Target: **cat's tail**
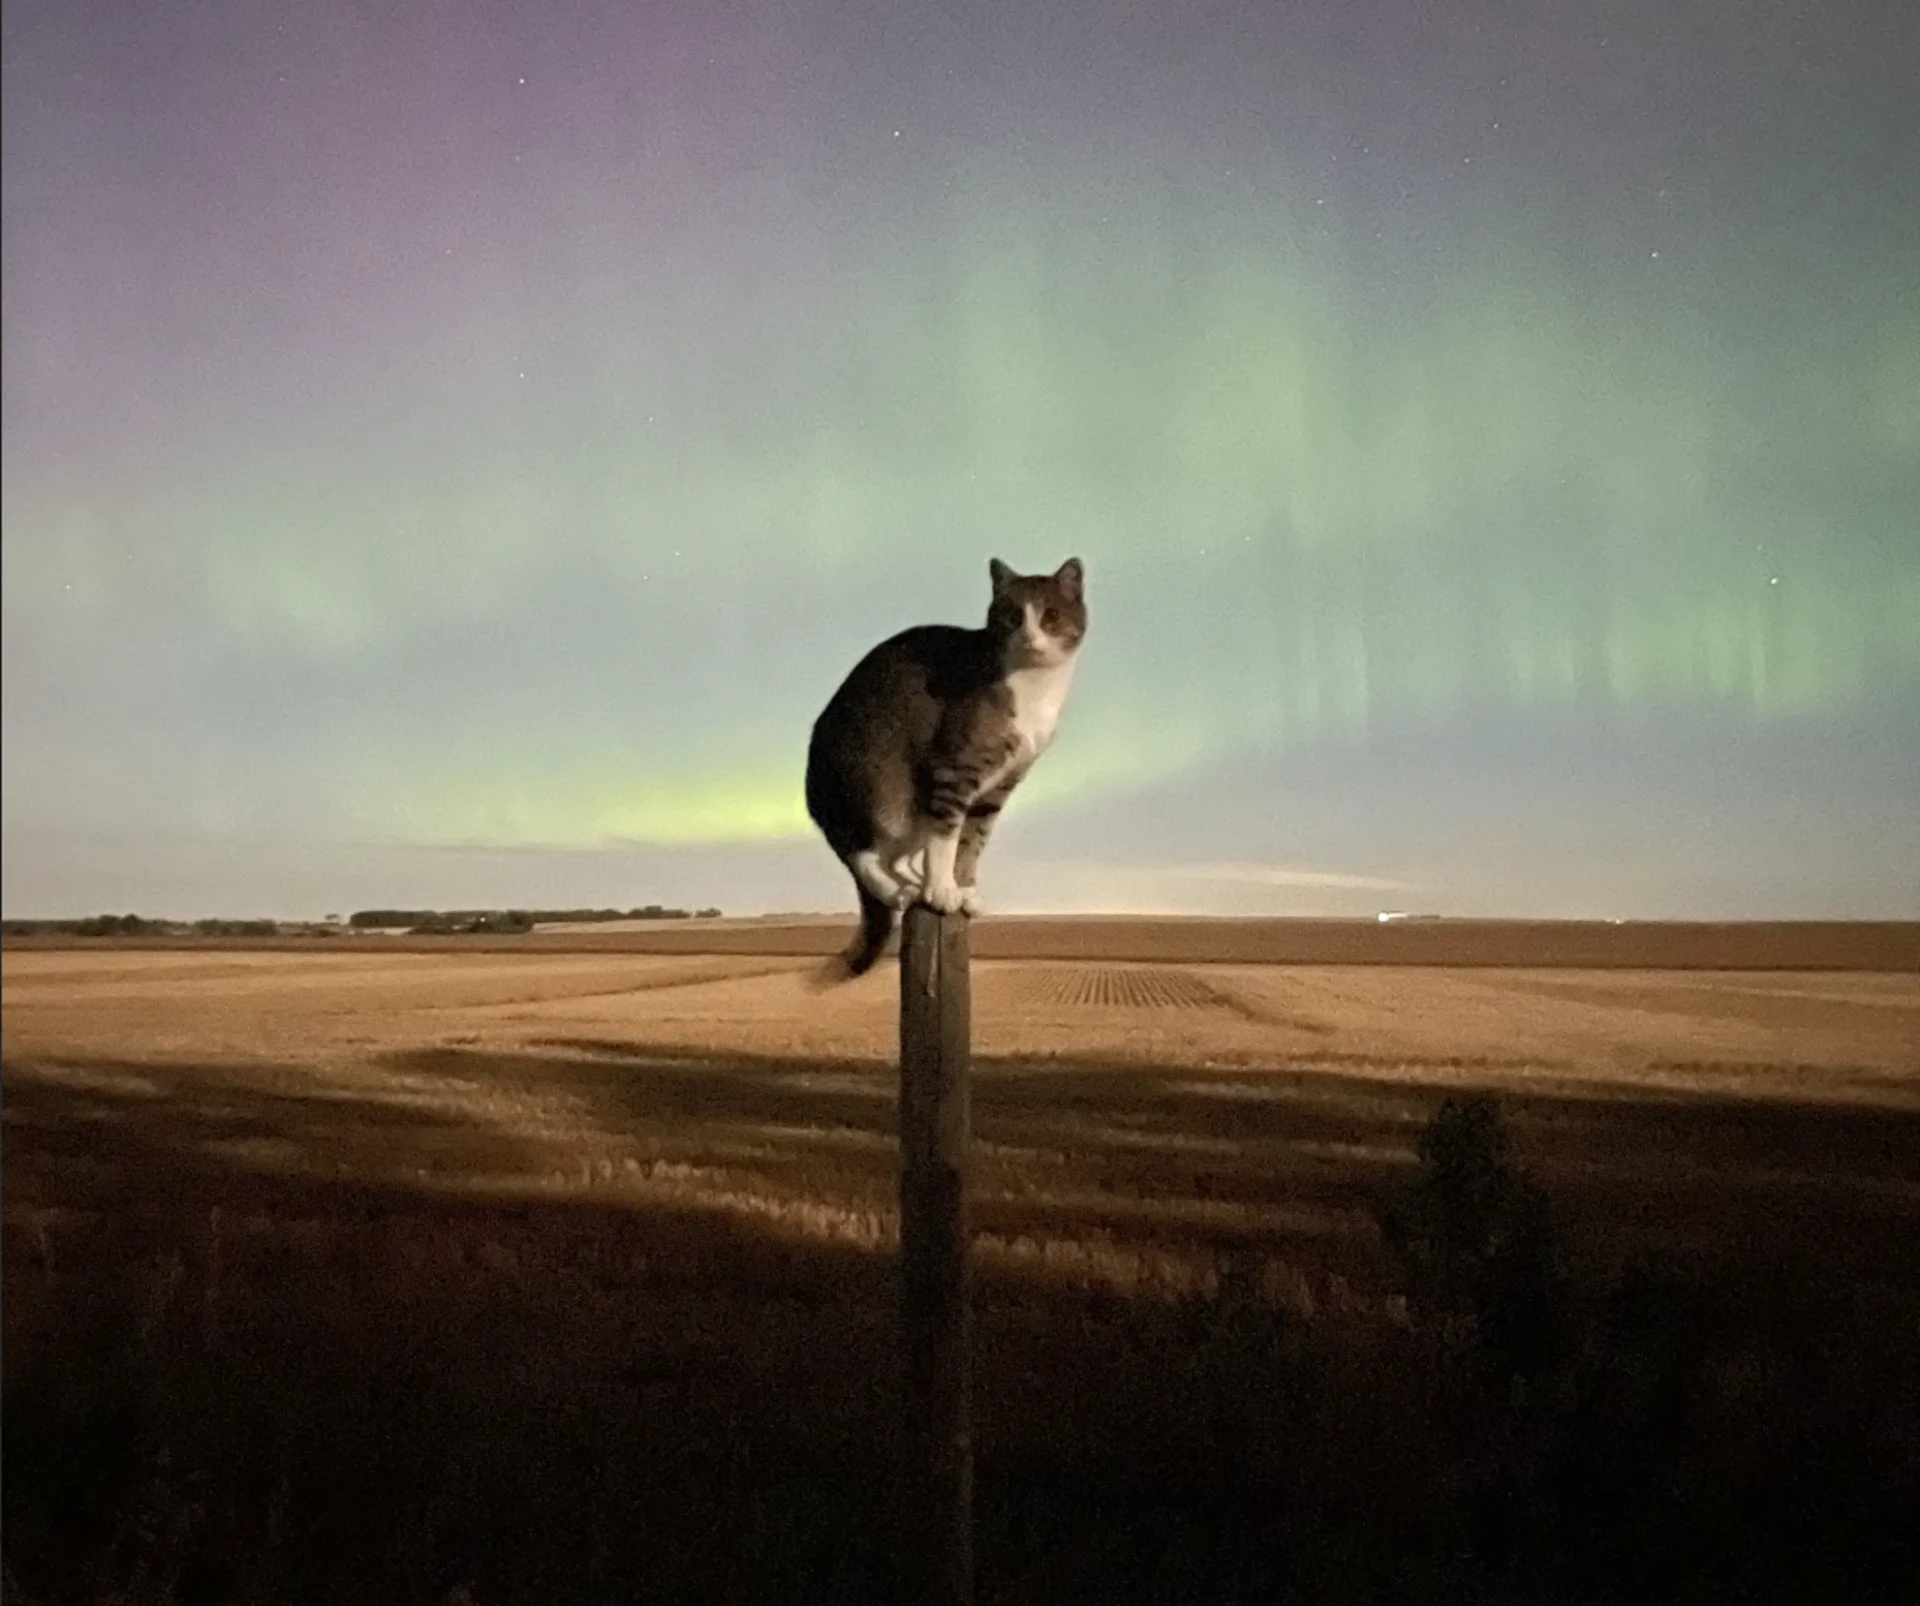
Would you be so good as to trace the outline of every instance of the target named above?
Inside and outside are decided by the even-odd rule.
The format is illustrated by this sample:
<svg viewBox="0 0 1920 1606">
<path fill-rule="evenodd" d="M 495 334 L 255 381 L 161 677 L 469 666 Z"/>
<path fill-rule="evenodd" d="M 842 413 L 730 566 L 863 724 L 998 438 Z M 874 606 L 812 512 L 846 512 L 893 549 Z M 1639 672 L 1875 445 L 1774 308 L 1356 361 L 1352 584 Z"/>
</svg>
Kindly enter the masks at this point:
<svg viewBox="0 0 1920 1606">
<path fill-rule="evenodd" d="M 891 905 L 878 897 L 863 884 L 856 883 L 860 906 L 861 926 L 855 940 L 843 956 L 850 975 L 856 976 L 866 973 L 879 958 L 896 927 L 898 913 Z"/>
<path fill-rule="evenodd" d="M 814 978 L 815 987 L 827 987 L 865 974 L 880 957 L 895 929 L 898 916 L 893 907 L 879 898 L 864 885 L 856 880 L 861 920 L 860 929 L 847 949 L 828 963 Z"/>
</svg>

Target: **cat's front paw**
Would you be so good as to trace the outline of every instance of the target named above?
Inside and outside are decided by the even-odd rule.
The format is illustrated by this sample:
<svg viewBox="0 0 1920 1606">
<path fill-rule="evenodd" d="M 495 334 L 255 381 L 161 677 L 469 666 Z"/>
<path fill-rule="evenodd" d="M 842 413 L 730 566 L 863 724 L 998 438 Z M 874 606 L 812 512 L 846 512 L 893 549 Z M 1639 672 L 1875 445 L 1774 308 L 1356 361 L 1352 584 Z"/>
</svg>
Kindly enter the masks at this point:
<svg viewBox="0 0 1920 1606">
<path fill-rule="evenodd" d="M 921 892 L 921 901 L 938 913 L 949 914 L 961 910 L 965 891 L 950 881 L 938 883 L 931 883 Z"/>
<path fill-rule="evenodd" d="M 959 911 L 970 919 L 979 915 L 981 905 L 977 889 L 973 887 L 961 887 L 958 907 Z"/>
</svg>

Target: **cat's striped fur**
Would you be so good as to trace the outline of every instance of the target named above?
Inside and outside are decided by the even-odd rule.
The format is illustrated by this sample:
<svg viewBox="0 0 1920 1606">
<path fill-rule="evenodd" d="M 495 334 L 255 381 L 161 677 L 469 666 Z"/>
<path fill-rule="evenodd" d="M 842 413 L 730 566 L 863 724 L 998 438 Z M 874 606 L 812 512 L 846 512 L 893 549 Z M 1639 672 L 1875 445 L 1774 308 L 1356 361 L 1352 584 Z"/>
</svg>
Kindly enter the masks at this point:
<svg viewBox="0 0 1920 1606">
<path fill-rule="evenodd" d="M 983 629 L 922 625 L 879 644 L 856 665 L 815 723 L 808 755 L 806 791 L 809 813 L 855 878 L 862 928 L 843 957 L 844 974 L 859 975 L 877 960 L 894 928 L 898 911 L 917 899 L 942 912 L 975 913 L 978 857 L 1008 796 L 1052 739 L 1087 625 L 1083 565 L 1071 558 L 1050 576 L 1019 576 L 996 559 L 991 563 L 992 599 Z"/>
</svg>

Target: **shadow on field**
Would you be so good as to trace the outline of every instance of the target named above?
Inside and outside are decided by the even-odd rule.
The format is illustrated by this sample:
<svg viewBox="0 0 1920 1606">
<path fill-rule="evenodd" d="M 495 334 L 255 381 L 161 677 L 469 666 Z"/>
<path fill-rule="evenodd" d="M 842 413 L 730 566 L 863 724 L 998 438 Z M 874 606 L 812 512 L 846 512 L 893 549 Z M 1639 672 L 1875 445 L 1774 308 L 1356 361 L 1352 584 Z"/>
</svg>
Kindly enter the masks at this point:
<svg viewBox="0 0 1920 1606">
<path fill-rule="evenodd" d="M 873 1064 L 697 1055 L 577 1039 L 519 1052 L 457 1047 L 391 1056 L 388 1081 L 356 1094 L 300 1068 L 38 1061 L 5 1066 L 5 1594 L 8 1601 L 853 1601 L 890 1598 L 895 1395 L 890 1257 L 809 1225 L 884 1214 L 892 1195 L 893 1073 Z M 1427 1174 L 1415 1158 L 1439 1092 L 1305 1065 L 1257 1075 L 983 1061 L 975 1094 L 980 1229 L 1001 1246 L 1063 1242 L 1178 1256 L 1203 1274 L 1185 1285 L 1117 1286 L 1093 1259 L 983 1257 L 978 1298 L 979 1540 L 982 1601 L 1887 1599 L 1914 1556 L 1916 1233 L 1920 1118 L 1863 1108 L 1619 1096 L 1577 1085 L 1503 1102 L 1512 1155 L 1552 1208 L 1553 1360 L 1491 1369 L 1479 1288 L 1431 1290 L 1381 1229 Z M 1498 1266 L 1503 1217 L 1469 1201 L 1465 1227 Z"/>
<path fill-rule="evenodd" d="M 1446 1089 L 1309 1062 L 1247 1072 L 977 1058 L 973 1102 L 980 1227 L 1014 1232 L 1056 1219 L 1070 1230 L 1147 1230 L 1159 1206 L 1183 1239 L 1206 1234 L 1181 1205 L 1249 1206 L 1245 1222 L 1214 1227 L 1219 1248 L 1242 1244 L 1343 1236 L 1347 1274 L 1365 1273 L 1374 1207 L 1412 1164 L 1416 1137 Z M 1747 1253 L 1823 1276 L 1887 1281 L 1920 1293 L 1920 1110 L 1638 1090 L 1557 1074 L 1535 1094 L 1502 1094 L 1507 1121 L 1526 1162 L 1550 1187 L 1574 1243 L 1598 1254 L 1656 1249 L 1738 1259 Z M 566 1089 L 610 1128 L 675 1140 L 690 1158 L 718 1144 L 757 1142 L 766 1150 L 754 1163 L 820 1187 L 849 1186 L 882 1203 L 893 1189 L 894 1069 L 860 1062 L 694 1053 L 619 1039 L 550 1039 L 524 1054 L 437 1048 L 403 1056 L 408 1071 Z M 873 1140 L 861 1148 L 819 1141 L 847 1133 Z"/>
</svg>

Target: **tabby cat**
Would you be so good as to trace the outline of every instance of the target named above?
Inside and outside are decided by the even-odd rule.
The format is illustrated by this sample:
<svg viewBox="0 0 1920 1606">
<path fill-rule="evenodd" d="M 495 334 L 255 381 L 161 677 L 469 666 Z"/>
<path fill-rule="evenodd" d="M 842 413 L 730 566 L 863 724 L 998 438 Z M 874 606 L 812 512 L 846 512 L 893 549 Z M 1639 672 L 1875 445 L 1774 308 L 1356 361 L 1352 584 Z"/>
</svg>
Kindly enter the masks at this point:
<svg viewBox="0 0 1920 1606">
<path fill-rule="evenodd" d="M 896 913 L 918 899 L 940 912 L 976 913 L 975 870 L 995 817 L 1054 734 L 1087 625 L 1083 565 L 1071 558 L 1052 575 L 1021 576 L 996 559 L 990 563 L 992 598 L 984 629 L 931 625 L 909 629 L 876 646 L 853 669 L 814 724 L 807 762 L 806 795 L 809 813 L 856 880 L 862 927 L 842 960 L 846 974 L 861 975 L 878 959 L 894 929 Z"/>
</svg>

